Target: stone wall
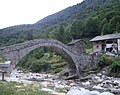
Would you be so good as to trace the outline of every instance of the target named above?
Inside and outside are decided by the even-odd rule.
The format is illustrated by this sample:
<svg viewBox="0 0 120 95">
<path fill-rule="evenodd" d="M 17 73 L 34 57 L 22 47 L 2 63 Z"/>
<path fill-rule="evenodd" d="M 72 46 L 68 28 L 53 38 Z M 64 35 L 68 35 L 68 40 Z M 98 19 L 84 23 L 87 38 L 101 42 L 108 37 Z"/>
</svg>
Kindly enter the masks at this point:
<svg viewBox="0 0 120 95">
<path fill-rule="evenodd" d="M 80 40 L 76 40 L 72 42 L 72 40 L 69 44 L 68 42 L 68 45 L 71 51 L 73 51 L 79 54 L 84 53 L 86 53 L 86 44 L 83 40 L 79 39 Z"/>
<path fill-rule="evenodd" d="M 102 50 L 102 42 L 101 41 L 99 42 L 93 42 L 93 52 L 101 52 Z"/>
</svg>

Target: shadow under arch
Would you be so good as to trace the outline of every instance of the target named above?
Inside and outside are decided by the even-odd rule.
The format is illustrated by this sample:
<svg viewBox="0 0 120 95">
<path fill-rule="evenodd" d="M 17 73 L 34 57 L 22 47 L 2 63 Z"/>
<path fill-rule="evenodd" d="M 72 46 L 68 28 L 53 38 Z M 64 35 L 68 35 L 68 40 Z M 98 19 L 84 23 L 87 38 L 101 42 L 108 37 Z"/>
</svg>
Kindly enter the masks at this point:
<svg viewBox="0 0 120 95">
<path fill-rule="evenodd" d="M 6 60 L 10 60 L 12 62 L 12 66 L 13 68 L 17 65 L 20 60 L 32 51 L 38 48 L 43 47 L 50 47 L 54 49 L 54 51 L 61 55 L 64 59 L 66 59 L 69 64 L 70 71 L 71 70 L 72 70 L 71 72 L 75 74 L 76 72 L 76 63 L 75 63 L 73 58 L 75 57 L 73 57 L 75 54 L 75 52 L 70 50 L 68 46 L 64 44 L 57 40 L 51 39 L 37 39 L 28 41 L 18 44 L 14 45 L 1 48 L 0 49 L 1 51 L 2 49 L 2 53 L 1 53 L 5 58 Z"/>
</svg>

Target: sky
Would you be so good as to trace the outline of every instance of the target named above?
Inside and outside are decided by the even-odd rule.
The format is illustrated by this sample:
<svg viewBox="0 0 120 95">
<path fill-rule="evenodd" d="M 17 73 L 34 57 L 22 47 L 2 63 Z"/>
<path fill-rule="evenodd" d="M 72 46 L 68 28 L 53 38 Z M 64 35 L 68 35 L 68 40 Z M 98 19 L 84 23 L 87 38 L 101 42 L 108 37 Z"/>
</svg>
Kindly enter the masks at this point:
<svg viewBox="0 0 120 95">
<path fill-rule="evenodd" d="M 33 24 L 40 20 L 41 19 L 47 16 L 57 12 L 70 6 L 75 5 L 83 1 L 84 0 L 0 0 L 0 29 L 11 26 L 23 24 Z"/>
</svg>

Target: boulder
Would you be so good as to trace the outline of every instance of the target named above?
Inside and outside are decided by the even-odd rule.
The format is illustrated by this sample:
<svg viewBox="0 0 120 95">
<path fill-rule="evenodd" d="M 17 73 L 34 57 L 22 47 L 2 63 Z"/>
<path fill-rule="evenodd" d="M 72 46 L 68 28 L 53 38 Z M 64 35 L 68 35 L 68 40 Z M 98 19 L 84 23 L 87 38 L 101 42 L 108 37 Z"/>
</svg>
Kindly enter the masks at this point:
<svg viewBox="0 0 120 95">
<path fill-rule="evenodd" d="M 78 76 L 76 75 L 70 75 L 72 76 L 68 76 L 66 79 L 66 80 L 77 79 L 78 79 Z"/>
<path fill-rule="evenodd" d="M 95 78 L 95 74 L 90 74 L 90 75 L 83 77 L 80 78 L 81 81 L 84 81 L 92 79 L 94 76 Z"/>
<path fill-rule="evenodd" d="M 54 90 L 46 88 L 42 88 L 41 91 L 48 92 L 54 92 Z"/>
<path fill-rule="evenodd" d="M 90 91 L 89 90 L 85 90 L 84 88 L 77 89 L 79 88 L 74 88 L 70 90 L 67 94 L 68 95 L 92 95 Z"/>
<path fill-rule="evenodd" d="M 68 91 L 67 95 L 80 95 L 81 91 L 78 89 L 70 89 L 72 90 Z"/>
<path fill-rule="evenodd" d="M 117 89 L 113 88 L 115 89 L 111 89 L 111 91 L 112 93 L 120 95 L 120 88 Z"/>
<path fill-rule="evenodd" d="M 99 95 L 115 95 L 109 92 L 104 92 Z"/>
<path fill-rule="evenodd" d="M 100 92 L 96 91 L 91 91 L 92 95 L 100 95 Z"/>
<path fill-rule="evenodd" d="M 82 82 L 83 87 L 84 86 L 86 86 L 90 85 L 90 82 L 89 81 L 85 82 Z"/>
<path fill-rule="evenodd" d="M 99 86 L 93 86 L 93 89 L 105 90 L 106 90 L 106 89 L 98 85 Z"/>
</svg>

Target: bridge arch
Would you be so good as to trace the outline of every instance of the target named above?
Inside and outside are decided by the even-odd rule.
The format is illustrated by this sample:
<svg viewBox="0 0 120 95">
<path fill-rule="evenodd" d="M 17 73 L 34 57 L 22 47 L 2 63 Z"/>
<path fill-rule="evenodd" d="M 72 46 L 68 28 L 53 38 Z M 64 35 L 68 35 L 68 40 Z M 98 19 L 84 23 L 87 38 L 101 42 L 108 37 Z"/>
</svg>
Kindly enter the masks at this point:
<svg viewBox="0 0 120 95">
<path fill-rule="evenodd" d="M 78 54 L 76 54 L 76 52 L 70 50 L 68 46 L 64 44 L 57 40 L 49 39 L 34 39 L 36 40 L 31 40 L 26 42 L 14 45 L 1 48 L 0 49 L 0 54 L 4 56 L 5 59 L 11 61 L 12 63 L 12 67 L 14 68 L 21 59 L 32 51 L 38 48 L 43 47 L 51 47 L 64 58 L 68 61 L 69 65 L 69 67 L 72 71 L 74 74 L 76 71 L 76 61 L 74 57 L 76 56 L 74 55 L 78 56 Z"/>
</svg>

